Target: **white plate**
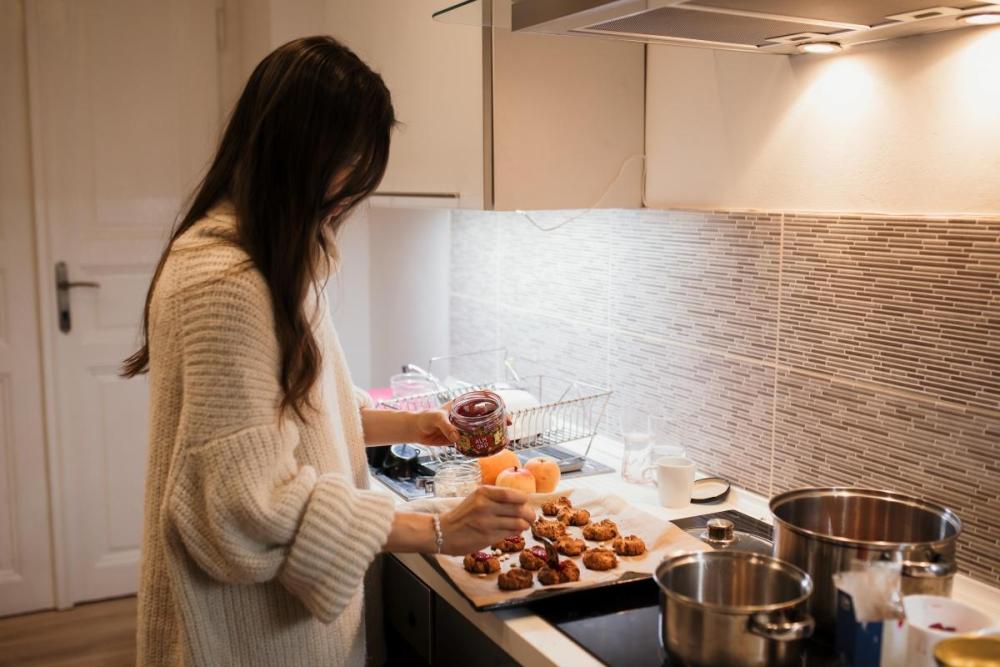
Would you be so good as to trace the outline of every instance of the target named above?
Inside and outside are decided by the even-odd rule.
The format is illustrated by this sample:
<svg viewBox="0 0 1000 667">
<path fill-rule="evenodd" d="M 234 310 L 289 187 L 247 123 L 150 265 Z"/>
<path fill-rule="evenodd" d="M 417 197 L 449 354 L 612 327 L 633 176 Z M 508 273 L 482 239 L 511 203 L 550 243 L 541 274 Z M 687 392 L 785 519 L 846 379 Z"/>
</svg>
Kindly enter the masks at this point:
<svg viewBox="0 0 1000 667">
<path fill-rule="evenodd" d="M 699 503 L 705 503 L 712 502 L 723 497 L 729 492 L 730 486 L 729 482 L 721 478 L 714 477 L 700 479 L 695 481 L 692 489 L 692 502 Z"/>
</svg>

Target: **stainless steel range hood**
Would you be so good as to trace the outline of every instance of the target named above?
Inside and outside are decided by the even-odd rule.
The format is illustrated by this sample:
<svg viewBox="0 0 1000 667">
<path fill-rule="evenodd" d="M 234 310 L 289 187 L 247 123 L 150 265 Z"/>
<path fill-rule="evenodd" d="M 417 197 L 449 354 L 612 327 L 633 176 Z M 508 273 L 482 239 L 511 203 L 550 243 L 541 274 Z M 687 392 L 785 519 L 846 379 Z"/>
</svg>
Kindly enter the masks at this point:
<svg viewBox="0 0 1000 667">
<path fill-rule="evenodd" d="M 504 25 L 515 31 L 578 36 L 592 36 L 633 41 L 766 53 L 796 54 L 802 44 L 813 42 L 832 42 L 847 46 L 969 26 L 961 17 L 986 12 L 1000 12 L 1000 0 L 946 0 L 945 6 L 928 6 L 925 0 L 465 0 L 436 13 L 437 20 L 485 25 Z"/>
</svg>

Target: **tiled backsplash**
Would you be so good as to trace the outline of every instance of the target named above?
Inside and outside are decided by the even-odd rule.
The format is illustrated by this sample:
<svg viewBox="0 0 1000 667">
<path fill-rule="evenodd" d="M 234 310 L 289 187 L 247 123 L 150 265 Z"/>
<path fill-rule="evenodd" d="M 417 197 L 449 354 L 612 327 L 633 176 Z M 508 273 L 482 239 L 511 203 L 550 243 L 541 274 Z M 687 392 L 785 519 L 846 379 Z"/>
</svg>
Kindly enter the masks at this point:
<svg viewBox="0 0 1000 667">
<path fill-rule="evenodd" d="M 959 548 L 961 570 L 989 583 L 1000 584 L 1000 220 L 641 210 L 603 210 L 586 213 L 554 231 L 542 233 L 520 213 L 455 212 L 452 231 L 451 342 L 453 354 L 504 345 L 514 353 L 542 361 L 547 372 L 610 386 L 616 391 L 603 428 L 614 432 L 622 404 L 681 418 L 689 449 L 701 468 L 765 495 L 805 485 L 857 485 L 895 489 L 945 504 L 959 513 L 966 529 Z M 530 214 L 543 227 L 558 225 L 576 213 L 548 212 Z"/>
</svg>

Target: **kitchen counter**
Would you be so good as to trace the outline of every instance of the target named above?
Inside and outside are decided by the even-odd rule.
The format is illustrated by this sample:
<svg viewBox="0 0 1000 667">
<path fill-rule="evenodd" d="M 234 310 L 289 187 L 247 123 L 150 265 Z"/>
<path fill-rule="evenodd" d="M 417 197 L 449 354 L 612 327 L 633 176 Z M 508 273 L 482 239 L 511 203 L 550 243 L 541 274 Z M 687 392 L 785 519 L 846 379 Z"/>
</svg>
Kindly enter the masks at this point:
<svg viewBox="0 0 1000 667">
<path fill-rule="evenodd" d="M 531 665 L 564 665 L 585 666 L 602 664 L 586 651 L 549 623 L 527 609 L 515 609 L 492 612 L 478 612 L 419 554 L 398 554 L 397 558 L 432 591 L 494 642 L 516 662 Z M 734 487 L 725 502 L 711 505 L 694 505 L 677 511 L 659 507 L 655 488 L 627 483 L 616 473 L 564 480 L 559 488 L 588 488 L 619 496 L 654 516 L 669 520 L 733 509 L 771 524 L 766 498 Z M 957 575 L 952 596 L 987 612 L 1000 624 L 1000 589 L 996 589 L 962 575 Z M 618 470 L 622 444 L 612 439 L 598 437 L 590 453 L 594 458 Z M 397 500 L 400 506 L 406 506 L 402 500 Z M 572 447 L 582 451 L 582 445 Z"/>
</svg>

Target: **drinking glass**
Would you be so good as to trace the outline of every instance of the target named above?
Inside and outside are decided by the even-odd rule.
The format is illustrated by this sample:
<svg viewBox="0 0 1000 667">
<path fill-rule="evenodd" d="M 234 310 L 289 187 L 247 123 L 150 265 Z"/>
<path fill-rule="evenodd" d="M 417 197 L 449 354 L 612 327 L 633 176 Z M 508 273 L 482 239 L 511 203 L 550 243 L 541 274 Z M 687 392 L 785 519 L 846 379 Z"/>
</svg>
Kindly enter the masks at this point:
<svg viewBox="0 0 1000 667">
<path fill-rule="evenodd" d="M 650 460 L 655 461 L 662 458 L 687 458 L 687 453 L 685 445 L 685 432 L 681 418 L 675 417 L 664 417 L 658 416 L 650 418 L 650 428 L 652 436 Z"/>
<path fill-rule="evenodd" d="M 648 414 L 634 408 L 626 407 L 621 411 L 621 433 L 624 444 L 621 473 L 623 478 L 628 482 L 640 484 L 646 481 L 644 474 L 649 462 L 650 451 L 654 436 L 651 419 Z"/>
</svg>

